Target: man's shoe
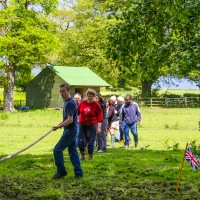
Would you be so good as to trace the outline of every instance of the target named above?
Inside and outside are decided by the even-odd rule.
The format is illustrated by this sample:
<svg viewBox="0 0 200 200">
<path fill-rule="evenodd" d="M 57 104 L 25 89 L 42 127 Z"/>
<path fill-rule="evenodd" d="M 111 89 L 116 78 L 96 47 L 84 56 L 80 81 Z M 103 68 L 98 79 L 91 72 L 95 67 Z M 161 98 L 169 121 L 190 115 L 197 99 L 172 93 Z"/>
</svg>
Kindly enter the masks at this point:
<svg viewBox="0 0 200 200">
<path fill-rule="evenodd" d="M 128 149 L 129 147 L 130 146 L 125 146 L 125 149 Z"/>
<path fill-rule="evenodd" d="M 67 172 L 62 172 L 58 173 L 58 172 L 51 178 L 54 179 L 59 179 L 67 175 Z"/>
<path fill-rule="evenodd" d="M 102 153 L 106 151 L 101 149 L 97 152 L 100 153 Z"/>
<path fill-rule="evenodd" d="M 83 178 L 83 175 L 79 174 L 75 174 L 75 178 L 79 179 Z"/>
</svg>

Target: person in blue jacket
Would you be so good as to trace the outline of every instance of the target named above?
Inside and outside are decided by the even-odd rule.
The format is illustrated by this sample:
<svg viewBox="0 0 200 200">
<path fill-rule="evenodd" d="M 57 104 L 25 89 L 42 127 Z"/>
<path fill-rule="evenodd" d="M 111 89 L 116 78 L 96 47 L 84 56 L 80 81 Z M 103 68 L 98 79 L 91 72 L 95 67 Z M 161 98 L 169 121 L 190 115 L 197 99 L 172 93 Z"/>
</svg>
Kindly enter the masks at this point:
<svg viewBox="0 0 200 200">
<path fill-rule="evenodd" d="M 140 123 L 141 119 L 141 113 L 138 104 L 133 101 L 131 95 L 127 95 L 125 98 L 125 104 L 123 105 L 121 114 L 119 122 L 120 126 L 121 126 L 124 133 L 125 139 L 125 143 L 124 141 L 125 148 L 129 148 L 130 141 L 129 130 L 131 130 L 131 134 L 132 132 L 134 138 L 135 146 L 136 148 L 138 145 L 138 138 L 137 125 Z"/>
</svg>

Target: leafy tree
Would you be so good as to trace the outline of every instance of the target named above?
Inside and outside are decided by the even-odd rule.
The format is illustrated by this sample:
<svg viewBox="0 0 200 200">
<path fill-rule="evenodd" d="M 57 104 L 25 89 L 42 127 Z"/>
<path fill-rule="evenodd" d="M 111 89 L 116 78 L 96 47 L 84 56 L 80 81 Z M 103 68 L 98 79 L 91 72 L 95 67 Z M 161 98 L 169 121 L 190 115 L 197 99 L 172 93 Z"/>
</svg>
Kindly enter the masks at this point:
<svg viewBox="0 0 200 200">
<path fill-rule="evenodd" d="M 103 4 L 99 4 L 99 2 L 94 0 L 78 0 L 73 3 L 65 8 L 63 8 L 54 16 L 60 28 L 60 32 L 58 36 L 60 38 L 62 45 L 58 54 L 59 56 L 55 57 L 55 62 L 60 65 L 79 66 L 86 66 L 96 73 L 104 79 L 109 83 L 114 86 L 121 84 L 120 79 L 120 72 L 117 66 L 119 63 L 107 58 L 106 52 L 107 53 L 106 49 L 108 42 L 108 26 L 115 23 L 115 19 L 108 20 L 106 10 Z"/>
<path fill-rule="evenodd" d="M 13 94 L 16 77 L 19 76 L 17 80 L 22 79 L 22 76 L 28 78 L 30 77 L 31 68 L 32 68 L 36 65 L 44 64 L 48 62 L 48 57 L 52 51 L 58 44 L 58 40 L 53 34 L 54 30 L 53 26 L 54 24 L 45 16 L 48 14 L 55 8 L 57 2 L 54 0 L 49 0 L 25 1 L 19 0 L 21 1 L 10 1 L 1 2 L 0 13 L 0 72 L 1 77 L 0 79 L 0 83 L 4 88 L 4 111 L 11 111 L 14 109 L 13 100 Z"/>
<path fill-rule="evenodd" d="M 146 96 L 151 95 L 151 85 L 161 76 L 165 76 L 169 74 L 176 75 L 180 77 L 187 77 L 193 70 L 198 68 L 198 74 L 200 69 L 199 64 L 200 48 L 199 50 L 200 38 L 199 32 L 200 12 L 200 2 L 196 0 L 188 0 L 184 1 L 180 0 L 130 0 L 126 1 L 119 1 L 118 4 L 110 6 L 110 18 L 114 18 L 119 21 L 116 25 L 110 28 L 110 34 L 109 38 L 110 44 L 109 53 L 112 58 L 121 62 L 123 67 L 122 70 L 140 78 L 142 85 L 142 94 Z"/>
<path fill-rule="evenodd" d="M 35 76 L 33 75 L 32 74 L 30 69 L 28 74 L 28 71 L 22 72 L 20 74 L 16 73 L 15 86 L 16 88 L 22 90 L 24 92 L 25 92 L 26 86 Z"/>
</svg>

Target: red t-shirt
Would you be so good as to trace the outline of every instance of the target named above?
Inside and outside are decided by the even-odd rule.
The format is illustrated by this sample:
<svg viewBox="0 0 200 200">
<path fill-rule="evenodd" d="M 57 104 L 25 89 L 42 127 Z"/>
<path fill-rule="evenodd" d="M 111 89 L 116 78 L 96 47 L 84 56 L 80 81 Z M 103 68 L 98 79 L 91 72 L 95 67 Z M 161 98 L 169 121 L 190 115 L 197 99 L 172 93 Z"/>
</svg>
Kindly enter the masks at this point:
<svg viewBox="0 0 200 200">
<path fill-rule="evenodd" d="M 85 100 L 80 103 L 79 102 L 78 109 L 79 120 L 78 118 L 79 125 L 80 124 L 88 126 L 96 124 L 103 121 L 103 117 L 102 110 L 99 104 L 95 101 L 92 103 L 88 103 L 87 100 Z"/>
</svg>

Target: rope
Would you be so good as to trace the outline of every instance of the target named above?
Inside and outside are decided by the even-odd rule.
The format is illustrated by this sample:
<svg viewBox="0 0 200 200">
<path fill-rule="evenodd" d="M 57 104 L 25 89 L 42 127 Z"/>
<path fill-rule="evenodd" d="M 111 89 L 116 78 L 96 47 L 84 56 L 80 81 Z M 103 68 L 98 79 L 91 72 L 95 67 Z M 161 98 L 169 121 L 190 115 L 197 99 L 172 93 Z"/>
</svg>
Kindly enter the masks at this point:
<svg viewBox="0 0 200 200">
<path fill-rule="evenodd" d="M 12 154 L 1 159 L 0 158 L 0 162 L 2 162 L 17 155 L 31 147 L 37 143 L 44 138 L 54 130 L 52 129 L 49 131 L 34 142 L 29 145 L 26 147 Z"/>
</svg>

